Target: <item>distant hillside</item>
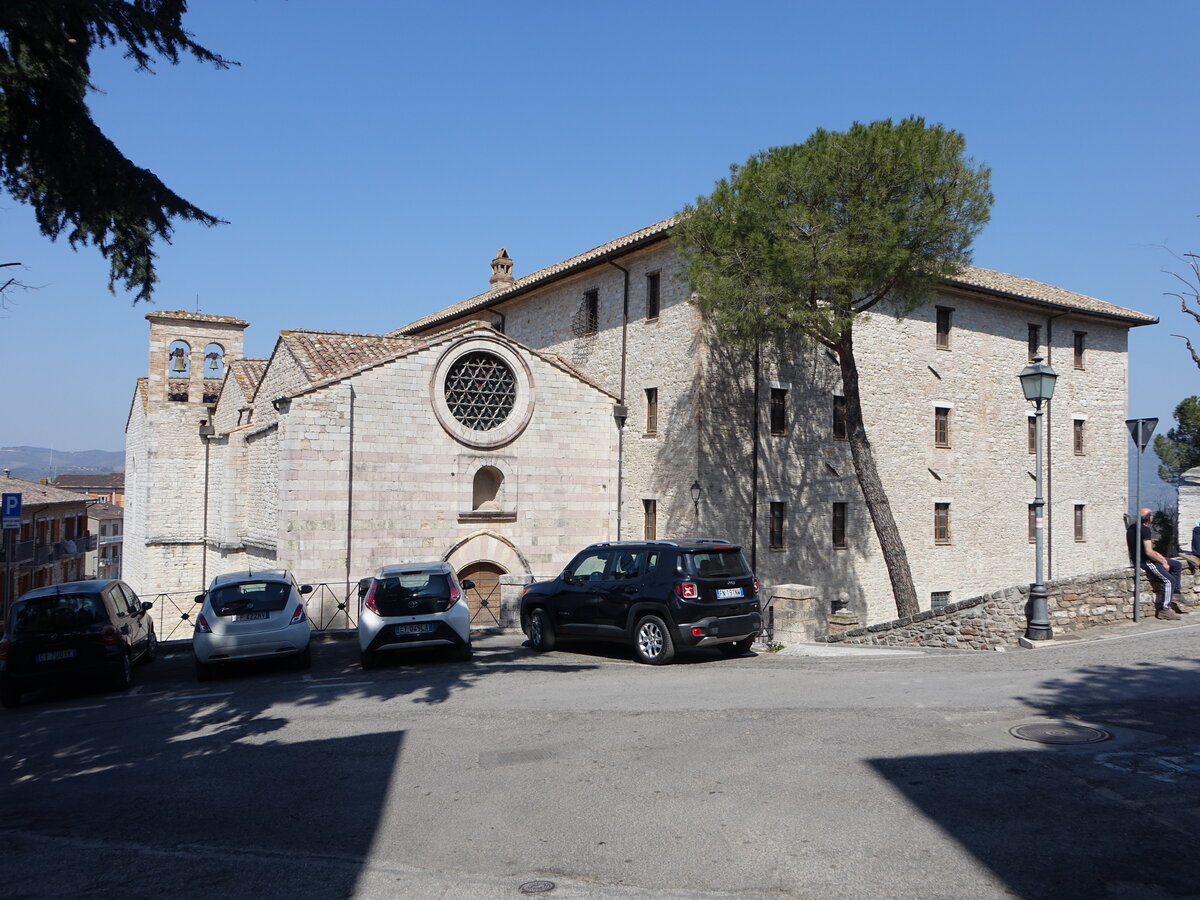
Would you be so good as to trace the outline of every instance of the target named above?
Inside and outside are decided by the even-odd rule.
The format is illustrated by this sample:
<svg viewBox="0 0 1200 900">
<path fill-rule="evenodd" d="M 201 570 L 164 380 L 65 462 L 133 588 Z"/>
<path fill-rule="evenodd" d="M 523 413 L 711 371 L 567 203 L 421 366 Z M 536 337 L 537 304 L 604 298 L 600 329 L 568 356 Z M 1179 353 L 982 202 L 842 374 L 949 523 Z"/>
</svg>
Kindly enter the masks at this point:
<svg viewBox="0 0 1200 900">
<path fill-rule="evenodd" d="M 66 451 L 37 447 L 22 446 L 18 447 L 0 447 L 0 471 L 7 469 L 12 477 L 36 482 L 43 478 L 53 478 L 60 474 L 71 473 L 81 474 L 123 472 L 125 459 L 123 451 L 88 450 L 84 451 Z"/>
</svg>

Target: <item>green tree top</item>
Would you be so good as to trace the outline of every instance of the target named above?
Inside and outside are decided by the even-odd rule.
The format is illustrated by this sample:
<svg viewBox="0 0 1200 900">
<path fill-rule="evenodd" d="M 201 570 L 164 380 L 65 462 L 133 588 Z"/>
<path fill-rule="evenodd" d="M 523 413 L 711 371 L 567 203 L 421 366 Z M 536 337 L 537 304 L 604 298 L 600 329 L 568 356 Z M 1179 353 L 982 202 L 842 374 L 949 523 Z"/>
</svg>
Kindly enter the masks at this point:
<svg viewBox="0 0 1200 900">
<path fill-rule="evenodd" d="M 1187 397 L 1178 404 L 1174 412 L 1176 426 L 1154 438 L 1153 448 L 1160 461 L 1157 474 L 1161 480 L 1169 484 L 1175 483 L 1179 476 L 1189 469 L 1200 465 L 1200 397 Z"/>
<path fill-rule="evenodd" d="M 72 247 L 95 245 L 110 264 L 109 290 L 118 282 L 138 291 L 136 300 L 150 299 L 156 279 L 152 246 L 155 239 L 170 240 L 173 219 L 193 220 L 211 226 L 222 222 L 170 190 L 155 174 L 129 161 L 93 122 L 85 97 L 91 89 L 89 57 L 93 50 L 110 46 L 121 47 L 139 70 L 148 70 L 157 57 L 176 65 L 183 54 L 224 69 L 233 64 L 195 42 L 182 26 L 187 0 L 5 0 L 0 6 L 0 186 L 16 200 L 31 205 L 42 233 L 53 240 L 65 233 Z"/>
<path fill-rule="evenodd" d="M 969 247 L 989 217 L 993 197 L 989 185 L 990 171 L 965 156 L 965 139 L 957 132 L 912 116 L 894 124 L 891 120 L 854 124 L 846 132 L 817 131 L 802 144 L 774 148 L 754 156 L 717 183 L 713 193 L 685 209 L 674 231 L 700 305 L 723 339 L 751 345 L 798 332 L 834 349 L 857 317 L 888 295 L 909 311 L 928 299 L 936 283 L 970 260 Z"/>
</svg>

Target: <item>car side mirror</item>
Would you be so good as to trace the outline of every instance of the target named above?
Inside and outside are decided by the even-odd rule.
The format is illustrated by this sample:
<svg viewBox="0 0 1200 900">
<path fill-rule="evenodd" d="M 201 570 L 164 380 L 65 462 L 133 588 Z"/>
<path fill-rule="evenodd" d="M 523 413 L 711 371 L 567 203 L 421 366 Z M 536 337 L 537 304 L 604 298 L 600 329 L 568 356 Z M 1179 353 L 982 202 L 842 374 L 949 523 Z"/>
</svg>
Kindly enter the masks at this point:
<svg viewBox="0 0 1200 900">
<path fill-rule="evenodd" d="M 472 580 L 466 579 L 461 582 L 461 587 L 465 590 L 470 590 L 476 587 L 475 583 Z"/>
<path fill-rule="evenodd" d="M 363 578 L 358 583 L 358 596 L 360 601 L 365 598 L 369 590 L 372 579 L 370 578 Z"/>
<path fill-rule="evenodd" d="M 153 606 L 153 602 L 149 601 L 143 601 L 141 604 L 141 611 L 144 613 L 150 610 Z"/>
<path fill-rule="evenodd" d="M 196 604 L 200 604 L 204 602 L 205 596 L 204 594 L 199 594 L 194 597 L 194 601 Z"/>
<path fill-rule="evenodd" d="M 305 595 L 311 593 L 313 589 L 312 585 L 305 584 L 300 587 L 300 594 Z"/>
</svg>

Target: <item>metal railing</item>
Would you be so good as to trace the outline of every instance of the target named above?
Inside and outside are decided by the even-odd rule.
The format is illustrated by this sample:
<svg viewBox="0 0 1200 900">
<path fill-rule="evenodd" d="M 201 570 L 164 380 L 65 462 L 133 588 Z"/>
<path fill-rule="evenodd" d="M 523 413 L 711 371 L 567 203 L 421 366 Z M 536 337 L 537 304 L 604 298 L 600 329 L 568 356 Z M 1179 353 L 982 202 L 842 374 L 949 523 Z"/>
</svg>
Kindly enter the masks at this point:
<svg viewBox="0 0 1200 900">
<path fill-rule="evenodd" d="M 306 610 L 315 631 L 328 632 L 357 630 L 357 582 L 314 583 L 314 590 L 306 596 Z M 195 603 L 196 591 L 176 591 L 141 595 L 139 599 L 154 603 L 150 613 L 159 641 L 191 640 L 199 604 Z"/>
</svg>

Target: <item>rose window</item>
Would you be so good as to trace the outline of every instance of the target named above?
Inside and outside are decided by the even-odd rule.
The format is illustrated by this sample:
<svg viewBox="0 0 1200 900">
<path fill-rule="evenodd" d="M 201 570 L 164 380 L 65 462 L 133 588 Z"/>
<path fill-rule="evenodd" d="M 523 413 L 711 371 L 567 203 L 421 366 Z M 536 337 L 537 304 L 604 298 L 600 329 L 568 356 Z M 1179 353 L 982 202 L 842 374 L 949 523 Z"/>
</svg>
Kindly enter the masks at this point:
<svg viewBox="0 0 1200 900">
<path fill-rule="evenodd" d="M 445 384 L 446 402 L 454 418 L 467 427 L 476 431 L 488 431 L 503 423 L 513 410 L 516 394 L 516 381 L 510 368 L 496 356 L 483 352 L 469 353 L 456 362 L 446 375 Z"/>
</svg>

